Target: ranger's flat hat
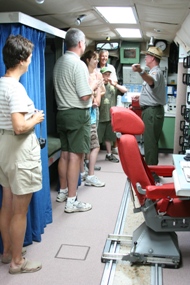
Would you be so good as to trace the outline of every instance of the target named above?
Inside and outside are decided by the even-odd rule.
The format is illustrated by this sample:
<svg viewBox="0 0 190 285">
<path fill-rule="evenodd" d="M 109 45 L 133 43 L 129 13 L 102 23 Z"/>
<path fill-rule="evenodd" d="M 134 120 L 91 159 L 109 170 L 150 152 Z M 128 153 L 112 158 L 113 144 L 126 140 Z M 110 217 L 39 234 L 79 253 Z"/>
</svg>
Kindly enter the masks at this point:
<svg viewBox="0 0 190 285">
<path fill-rule="evenodd" d="M 163 55 L 163 53 L 161 49 L 157 47 L 149 47 L 147 51 L 142 51 L 141 54 L 148 54 L 155 57 L 159 59 L 161 59 Z"/>
</svg>

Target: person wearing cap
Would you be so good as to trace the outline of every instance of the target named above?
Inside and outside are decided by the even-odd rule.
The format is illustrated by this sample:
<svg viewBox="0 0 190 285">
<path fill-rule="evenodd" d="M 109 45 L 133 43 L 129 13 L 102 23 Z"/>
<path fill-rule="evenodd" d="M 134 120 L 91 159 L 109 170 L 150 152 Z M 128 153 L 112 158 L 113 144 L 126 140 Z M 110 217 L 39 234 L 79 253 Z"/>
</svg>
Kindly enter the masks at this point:
<svg viewBox="0 0 190 285">
<path fill-rule="evenodd" d="M 109 161 L 118 163 L 119 161 L 116 156 L 115 157 L 111 151 L 111 147 L 112 143 L 116 141 L 116 136 L 114 132 L 113 133 L 111 124 L 110 107 L 115 106 L 115 102 L 116 92 L 118 90 L 122 93 L 128 92 L 127 91 L 126 87 L 125 87 L 121 85 L 112 80 L 110 76 L 112 71 L 108 65 L 107 67 L 105 67 L 101 68 L 100 73 L 101 71 L 103 77 L 106 91 L 104 95 L 101 98 L 100 109 L 99 122 L 98 131 L 99 143 L 105 142 L 106 149 L 107 153 L 105 159 Z"/>
<path fill-rule="evenodd" d="M 101 68 L 105 67 L 109 67 L 109 68 L 111 71 L 110 77 L 114 82 L 115 80 L 115 84 L 118 83 L 118 79 L 116 74 L 116 70 L 114 66 L 113 65 L 108 63 L 109 53 L 109 51 L 107 50 L 100 50 L 99 55 L 99 62 L 97 68 L 97 69 L 99 72 Z M 114 154 L 118 154 L 117 142 L 116 140 L 112 148 L 112 153 Z"/>
<path fill-rule="evenodd" d="M 139 103 L 141 107 L 142 113 L 142 119 L 145 125 L 144 140 L 145 161 L 149 165 L 158 165 L 158 144 L 162 130 L 164 119 L 164 106 L 166 102 L 165 80 L 162 71 L 159 66 L 163 53 L 161 49 L 156 47 L 149 47 L 149 49 L 140 53 L 145 54 L 145 62 L 146 66 L 150 68 L 149 73 L 142 69 L 141 64 L 133 64 L 131 69 L 135 72 L 138 72 L 144 81 L 142 85 L 141 93 L 139 99 Z"/>
</svg>

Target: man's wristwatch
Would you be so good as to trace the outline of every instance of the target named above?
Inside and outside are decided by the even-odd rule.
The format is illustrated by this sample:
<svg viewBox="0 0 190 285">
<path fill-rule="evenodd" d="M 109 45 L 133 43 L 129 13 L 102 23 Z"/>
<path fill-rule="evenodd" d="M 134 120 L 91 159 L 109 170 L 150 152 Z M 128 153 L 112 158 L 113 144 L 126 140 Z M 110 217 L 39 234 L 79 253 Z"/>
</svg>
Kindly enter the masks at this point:
<svg viewBox="0 0 190 285">
<path fill-rule="evenodd" d="M 143 75 L 145 72 L 145 70 L 141 70 L 143 71 L 139 72 L 140 75 Z"/>
</svg>

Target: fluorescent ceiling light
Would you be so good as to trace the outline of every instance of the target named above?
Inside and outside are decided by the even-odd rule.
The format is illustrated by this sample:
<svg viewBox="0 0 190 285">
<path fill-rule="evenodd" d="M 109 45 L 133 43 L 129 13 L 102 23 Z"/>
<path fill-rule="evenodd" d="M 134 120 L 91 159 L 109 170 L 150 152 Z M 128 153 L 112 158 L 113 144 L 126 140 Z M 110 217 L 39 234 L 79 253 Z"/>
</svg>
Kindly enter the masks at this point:
<svg viewBox="0 0 190 285">
<path fill-rule="evenodd" d="M 120 34 L 121 37 L 126 38 L 142 38 L 142 37 L 141 33 L 139 29 L 135 29 L 121 28 L 116 28 L 118 29 L 114 29 Z"/>
<path fill-rule="evenodd" d="M 97 11 L 110 23 L 116 23 L 135 24 L 137 23 L 134 12 L 134 9 L 131 7 L 96 7 Z"/>
</svg>

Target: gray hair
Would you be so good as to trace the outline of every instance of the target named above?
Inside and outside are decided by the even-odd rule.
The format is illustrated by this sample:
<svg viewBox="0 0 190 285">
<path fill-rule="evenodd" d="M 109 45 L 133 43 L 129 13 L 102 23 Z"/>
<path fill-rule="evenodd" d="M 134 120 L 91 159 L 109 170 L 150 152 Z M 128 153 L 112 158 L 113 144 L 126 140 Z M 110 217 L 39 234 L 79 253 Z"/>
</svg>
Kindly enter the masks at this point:
<svg viewBox="0 0 190 285">
<path fill-rule="evenodd" d="M 66 45 L 68 49 L 71 48 L 76 47 L 80 41 L 86 42 L 85 41 L 85 34 L 80 30 L 75 28 L 71 28 L 67 31 L 66 35 L 65 40 Z"/>
<path fill-rule="evenodd" d="M 100 57 L 102 53 L 107 53 L 109 57 L 109 51 L 107 50 L 101 50 L 99 51 L 99 55 Z"/>
</svg>

